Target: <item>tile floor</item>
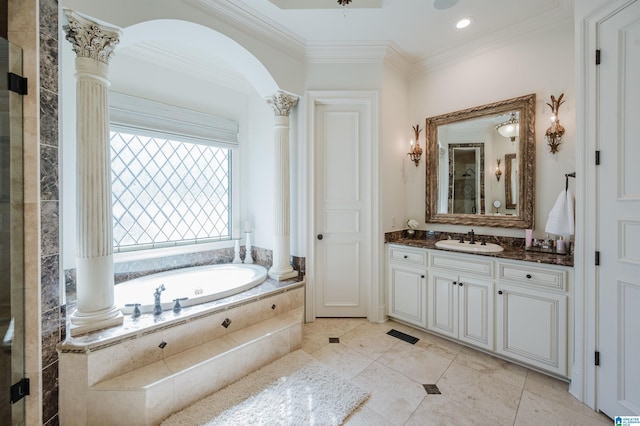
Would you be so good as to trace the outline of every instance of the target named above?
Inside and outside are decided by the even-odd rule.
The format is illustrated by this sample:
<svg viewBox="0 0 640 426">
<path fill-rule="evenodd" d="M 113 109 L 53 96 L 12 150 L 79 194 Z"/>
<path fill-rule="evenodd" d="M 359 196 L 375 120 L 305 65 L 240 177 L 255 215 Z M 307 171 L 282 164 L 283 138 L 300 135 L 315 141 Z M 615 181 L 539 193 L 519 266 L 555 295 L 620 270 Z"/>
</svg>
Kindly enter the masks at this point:
<svg viewBox="0 0 640 426">
<path fill-rule="evenodd" d="M 302 349 L 341 374 L 351 379 L 369 392 L 372 397 L 345 422 L 350 426 L 405 425 L 613 425 L 612 421 L 581 403 L 568 393 L 566 383 L 399 323 L 391 321 L 381 324 L 371 323 L 363 319 L 331 319 L 319 318 L 315 322 L 304 325 Z M 421 339 L 414 345 L 386 334 L 392 328 Z M 422 384 L 437 384 L 441 394 L 427 394 Z M 339 337 L 340 343 L 329 343 L 329 337 Z"/>
</svg>

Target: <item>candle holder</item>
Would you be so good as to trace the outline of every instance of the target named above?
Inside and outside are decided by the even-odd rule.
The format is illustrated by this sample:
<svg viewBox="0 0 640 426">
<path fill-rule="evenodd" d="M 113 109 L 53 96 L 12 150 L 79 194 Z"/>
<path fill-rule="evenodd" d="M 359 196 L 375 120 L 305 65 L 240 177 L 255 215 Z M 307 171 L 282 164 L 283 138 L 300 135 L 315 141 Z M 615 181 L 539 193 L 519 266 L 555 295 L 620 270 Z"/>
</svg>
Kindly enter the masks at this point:
<svg viewBox="0 0 640 426">
<path fill-rule="evenodd" d="M 244 262 L 246 264 L 252 264 L 254 263 L 251 252 L 252 247 L 251 244 L 251 232 L 245 232 L 246 237 L 245 246 L 245 252 L 246 250 Z"/>
<path fill-rule="evenodd" d="M 240 257 L 240 240 L 239 238 L 234 240 L 234 257 L 232 263 L 237 264 L 243 263 Z"/>
</svg>

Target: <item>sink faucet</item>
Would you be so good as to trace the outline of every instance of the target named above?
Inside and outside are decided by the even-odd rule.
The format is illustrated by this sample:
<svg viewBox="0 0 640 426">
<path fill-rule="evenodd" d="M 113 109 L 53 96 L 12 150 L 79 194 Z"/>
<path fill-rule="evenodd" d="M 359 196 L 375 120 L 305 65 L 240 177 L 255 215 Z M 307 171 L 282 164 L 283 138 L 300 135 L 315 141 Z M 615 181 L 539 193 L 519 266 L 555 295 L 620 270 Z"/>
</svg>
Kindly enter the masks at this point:
<svg viewBox="0 0 640 426">
<path fill-rule="evenodd" d="M 470 238 L 470 244 L 475 244 L 475 234 L 473 230 L 473 228 L 468 234 Z"/>
<path fill-rule="evenodd" d="M 155 289 L 154 296 L 154 301 L 155 299 L 153 314 L 156 315 L 161 315 L 163 311 L 161 304 L 161 292 L 166 290 L 164 284 L 161 284 L 160 286 Z"/>
</svg>

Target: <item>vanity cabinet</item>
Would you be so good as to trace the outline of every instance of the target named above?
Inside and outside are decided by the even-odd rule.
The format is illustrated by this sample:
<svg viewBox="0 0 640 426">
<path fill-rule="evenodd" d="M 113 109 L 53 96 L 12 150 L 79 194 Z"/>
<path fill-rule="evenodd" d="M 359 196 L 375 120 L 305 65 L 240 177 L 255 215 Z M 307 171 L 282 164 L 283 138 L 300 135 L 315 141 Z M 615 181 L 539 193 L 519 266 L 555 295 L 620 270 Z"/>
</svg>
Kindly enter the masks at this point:
<svg viewBox="0 0 640 426">
<path fill-rule="evenodd" d="M 496 317 L 497 341 L 496 352 L 509 357 L 560 375 L 567 375 L 567 363 L 568 297 L 566 293 L 566 271 L 521 265 L 498 263 L 499 277 L 496 286 Z"/>
<path fill-rule="evenodd" d="M 467 276 L 454 274 L 443 271 L 432 270 L 429 275 L 428 290 L 427 329 L 492 351 L 494 346 L 493 332 L 494 324 L 493 318 L 494 282 L 481 280 Z"/>
<path fill-rule="evenodd" d="M 394 246 L 389 246 L 388 253 L 388 315 L 408 323 L 422 327 L 426 327 L 426 306 L 427 298 L 426 293 L 427 255 L 425 250 Z"/>
<path fill-rule="evenodd" d="M 542 265 L 530 262 L 500 259 L 484 256 L 418 248 L 389 244 L 387 248 L 388 293 L 388 316 L 512 360 L 521 362 L 559 376 L 568 376 L 568 353 L 571 268 L 553 265 Z"/>
</svg>

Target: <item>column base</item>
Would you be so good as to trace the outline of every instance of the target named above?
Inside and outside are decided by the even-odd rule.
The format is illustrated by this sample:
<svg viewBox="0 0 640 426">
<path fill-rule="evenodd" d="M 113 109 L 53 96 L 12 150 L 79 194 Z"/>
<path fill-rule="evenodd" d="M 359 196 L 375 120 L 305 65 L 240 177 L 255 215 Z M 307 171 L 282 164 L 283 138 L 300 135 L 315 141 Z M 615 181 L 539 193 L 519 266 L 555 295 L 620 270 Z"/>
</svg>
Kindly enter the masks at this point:
<svg viewBox="0 0 640 426">
<path fill-rule="evenodd" d="M 291 266 L 288 270 L 280 271 L 274 271 L 273 266 L 268 272 L 268 274 L 269 278 L 274 279 L 278 281 L 282 281 L 294 278 L 298 276 L 298 271 L 294 270 Z"/>
<path fill-rule="evenodd" d="M 70 327 L 69 334 L 73 337 L 88 333 L 94 331 L 120 325 L 123 324 L 124 316 L 119 308 L 113 306 L 111 308 L 96 312 L 88 313 L 82 313 L 77 311 L 72 314 L 70 318 Z"/>
</svg>

